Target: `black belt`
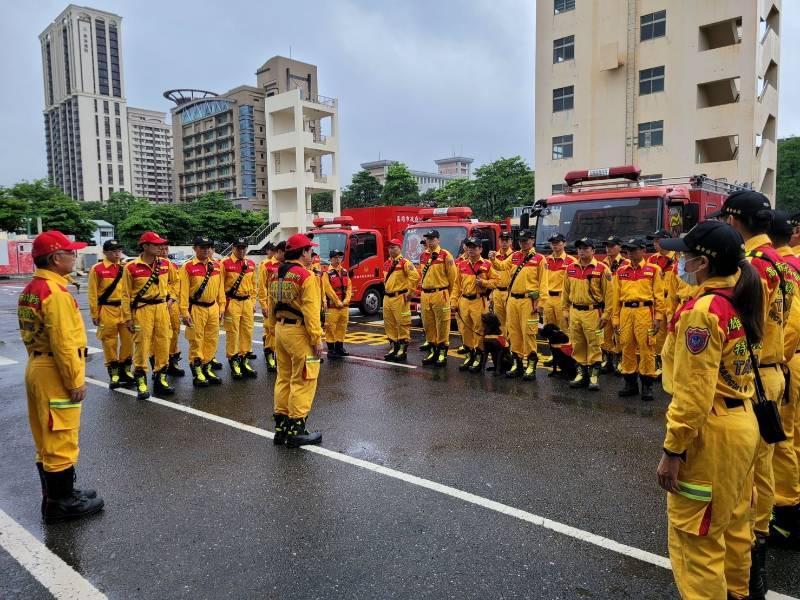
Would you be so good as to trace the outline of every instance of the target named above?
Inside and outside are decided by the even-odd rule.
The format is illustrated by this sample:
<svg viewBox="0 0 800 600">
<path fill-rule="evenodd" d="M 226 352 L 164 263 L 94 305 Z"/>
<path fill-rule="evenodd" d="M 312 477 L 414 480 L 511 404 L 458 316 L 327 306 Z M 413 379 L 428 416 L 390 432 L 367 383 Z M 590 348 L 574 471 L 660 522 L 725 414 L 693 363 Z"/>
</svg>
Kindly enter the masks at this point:
<svg viewBox="0 0 800 600">
<path fill-rule="evenodd" d="M 402 290 L 395 292 L 385 292 L 385 294 L 384 295 L 391 298 L 396 296 L 403 295 L 408 293 L 408 292 L 407 288 L 406 290 Z"/>
<path fill-rule="evenodd" d="M 423 288 L 422 291 L 425 293 L 431 293 L 441 291 L 449 290 L 449 286 L 444 286 L 446 287 L 431 288 L 427 289 Z"/>
<path fill-rule="evenodd" d="M 122 301 L 118 300 L 113 301 L 109 300 L 110 301 L 100 302 L 97 304 L 100 306 L 106 306 L 119 307 L 121 306 L 121 302 Z"/>
<path fill-rule="evenodd" d="M 508 287 L 497 287 L 496 290 L 503 291 L 507 291 L 508 289 Z"/>
<path fill-rule="evenodd" d="M 585 311 L 601 309 L 605 308 L 604 304 L 588 305 L 581 305 L 573 304 L 571 307 L 579 311 Z"/>
<path fill-rule="evenodd" d="M 135 302 L 135 304 L 153 305 L 157 305 L 165 302 L 165 300 L 160 298 L 156 298 L 154 299 L 140 299 Z"/>
<path fill-rule="evenodd" d="M 196 305 L 207 308 L 209 308 L 215 305 L 217 303 L 213 302 L 205 302 L 190 300 L 189 303 L 190 307 Z"/>
<path fill-rule="evenodd" d="M 516 293 L 510 293 L 511 297 L 517 299 L 527 298 L 529 296 L 525 293 L 520 294 Z"/>
<path fill-rule="evenodd" d="M 468 300 L 474 300 L 478 298 L 479 296 L 476 294 L 462 294 L 462 296 L 461 297 Z"/>
<path fill-rule="evenodd" d="M 226 293 L 226 297 L 233 300 L 242 301 L 248 300 L 251 298 L 248 296 L 228 295 Z"/>
<path fill-rule="evenodd" d="M 780 363 L 759 363 L 757 368 L 765 368 L 778 367 Z"/>
<path fill-rule="evenodd" d="M 559 291 L 548 291 L 548 295 L 552 297 L 557 297 L 561 295 L 561 292 Z"/>
<path fill-rule="evenodd" d="M 288 318 L 280 318 L 275 321 L 280 324 L 286 324 L 293 325 L 297 324 L 302 323 L 302 319 Z"/>
<path fill-rule="evenodd" d="M 740 399 L 730 398 L 722 398 L 725 404 L 728 409 L 731 409 L 744 406 L 744 401 Z"/>
<path fill-rule="evenodd" d="M 628 308 L 649 307 L 653 305 L 653 301 L 632 301 L 630 302 L 623 302 L 623 306 Z"/>
<path fill-rule="evenodd" d="M 32 354 L 35 357 L 46 356 L 51 357 L 55 356 L 53 352 L 47 352 L 33 351 Z M 88 355 L 88 348 L 79 348 L 77 351 L 79 357 L 84 358 Z"/>
</svg>

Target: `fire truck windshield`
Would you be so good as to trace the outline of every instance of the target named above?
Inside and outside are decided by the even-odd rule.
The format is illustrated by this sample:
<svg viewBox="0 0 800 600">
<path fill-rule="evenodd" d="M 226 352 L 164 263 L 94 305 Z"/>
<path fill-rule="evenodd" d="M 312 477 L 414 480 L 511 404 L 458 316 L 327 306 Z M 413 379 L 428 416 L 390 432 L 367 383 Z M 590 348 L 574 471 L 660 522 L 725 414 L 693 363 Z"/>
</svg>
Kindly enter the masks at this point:
<svg viewBox="0 0 800 600">
<path fill-rule="evenodd" d="M 458 257 L 458 252 L 462 242 L 467 236 L 467 229 L 462 226 L 437 226 L 435 222 L 431 222 L 422 227 L 409 227 L 405 230 L 403 244 L 403 256 L 415 263 L 419 263 L 421 253 L 425 247 L 420 243 L 423 239 L 423 234 L 432 229 L 436 229 L 440 234 L 440 246 L 450 252 L 454 257 Z"/>
<path fill-rule="evenodd" d="M 319 244 L 319 248 L 313 249 L 319 253 L 321 264 L 329 265 L 329 255 L 332 250 L 339 250 L 345 253 L 346 247 L 346 234 L 339 232 L 322 232 L 318 231 L 314 233 L 314 242 Z"/>
<path fill-rule="evenodd" d="M 625 239 L 635 237 L 643 237 L 657 230 L 660 224 L 661 197 L 638 197 L 621 199 L 598 199 L 549 204 L 540 217 L 537 228 L 536 243 L 537 248 L 549 248 L 547 239 L 557 233 L 562 233 L 570 243 L 585 236 L 600 241 L 612 235 Z"/>
</svg>

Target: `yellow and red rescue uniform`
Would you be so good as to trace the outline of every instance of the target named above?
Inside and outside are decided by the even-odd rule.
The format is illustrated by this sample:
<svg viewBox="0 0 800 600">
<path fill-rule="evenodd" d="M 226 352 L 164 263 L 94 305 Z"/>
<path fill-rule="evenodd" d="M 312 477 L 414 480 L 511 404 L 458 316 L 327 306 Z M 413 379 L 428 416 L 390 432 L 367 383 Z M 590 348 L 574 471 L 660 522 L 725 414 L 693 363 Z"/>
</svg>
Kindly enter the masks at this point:
<svg viewBox="0 0 800 600">
<path fill-rule="evenodd" d="M 616 356 L 620 353 L 619 340 L 614 330 L 613 320 L 609 318 L 604 330 L 604 335 L 601 347 L 603 351 Z M 612 279 L 611 291 L 613 297 L 613 277 L 620 266 L 630 264 L 630 261 L 621 255 L 617 255 L 614 259 L 608 256 L 604 257 L 602 261 L 609 269 Z"/>
<path fill-rule="evenodd" d="M 225 290 L 223 285 L 221 268 L 218 262 L 210 259 L 202 261 L 195 257 L 183 265 L 180 271 L 181 288 L 180 303 L 181 316 L 185 317 L 191 316 L 194 325 L 186 328 L 186 336 L 189 343 L 190 362 L 199 359 L 205 366 L 215 357 L 218 344 L 220 324 L 220 314 L 224 312 L 226 304 Z M 199 296 L 200 286 L 204 286 Z"/>
<path fill-rule="evenodd" d="M 566 332 L 567 328 L 562 308 L 562 294 L 564 286 L 564 281 L 566 272 L 569 267 L 577 262 L 576 258 L 562 252 L 558 257 L 554 254 L 545 257 L 545 261 L 547 272 L 548 291 L 546 296 L 542 298 L 543 320 L 545 324 L 554 324 Z"/>
<path fill-rule="evenodd" d="M 592 258 L 587 265 L 576 262 L 568 266 L 564 277 L 560 311 L 569 318 L 569 337 L 573 352 L 572 357 L 581 365 L 586 366 L 599 365 L 602 359 L 601 346 L 602 330 L 599 326 L 601 318 L 608 320 L 611 311 L 612 293 L 611 272 L 607 265 Z"/>
<path fill-rule="evenodd" d="M 664 280 L 665 286 L 665 318 L 668 324 L 674 315 L 681 306 L 693 297 L 696 292 L 697 286 L 687 284 L 677 275 L 677 263 L 671 267 L 669 272 L 665 274 Z"/>
<path fill-rule="evenodd" d="M 258 299 L 263 313 L 268 315 L 271 310 L 270 305 L 270 301 L 268 292 L 270 279 L 277 271 L 280 261 L 274 256 L 264 260 L 259 264 L 258 287 Z M 264 333 L 262 338 L 265 348 L 265 352 L 274 351 L 275 345 L 275 337 L 274 329 L 270 323 L 268 318 L 265 318 L 263 323 L 264 329 Z"/>
<path fill-rule="evenodd" d="M 172 330 L 169 347 L 169 354 L 171 358 L 179 353 L 180 321 L 180 311 L 179 307 L 180 287 L 179 266 L 171 260 L 165 259 L 167 263 L 169 270 L 168 286 L 169 292 L 167 300 L 171 330 Z"/>
<path fill-rule="evenodd" d="M 536 353 L 537 346 L 536 337 L 538 330 L 537 305 L 540 298 L 548 292 L 548 274 L 546 270 L 544 257 L 533 249 L 529 251 L 516 251 L 503 261 L 499 262 L 497 266 L 499 270 L 509 272 L 509 288 L 506 307 L 506 327 L 512 352 L 521 360 Z"/>
<path fill-rule="evenodd" d="M 422 294 L 421 295 L 421 311 L 426 341 L 436 346 L 445 347 L 449 346 L 450 308 L 450 300 L 457 273 L 453 256 L 449 251 L 437 245 L 433 250 L 424 250 L 420 257 Z"/>
<path fill-rule="evenodd" d="M 508 286 L 510 282 L 512 272 L 509 268 L 504 270 L 499 267 L 513 254 L 513 250 L 510 248 L 504 252 L 502 249 L 497 251 L 495 257 L 492 261 L 492 265 L 499 277 L 499 281 L 491 296 L 493 311 L 500 321 L 500 331 L 505 333 L 507 331 L 506 324 L 506 310 L 508 295 Z"/>
<path fill-rule="evenodd" d="M 226 305 L 224 311 L 224 326 L 226 333 L 226 356 L 230 358 L 236 355 L 245 355 L 252 351 L 252 338 L 255 324 L 254 319 L 255 303 L 257 294 L 255 280 L 256 266 L 253 260 L 247 258 L 239 259 L 232 255 L 222 261 L 221 266 L 224 276 L 223 287 L 226 299 Z"/>
<path fill-rule="evenodd" d="M 482 314 L 487 312 L 488 306 L 487 297 L 499 282 L 499 278 L 490 261 L 479 257 L 475 262 L 467 258 L 457 265 L 457 273 L 451 301 L 451 306 L 457 310 L 457 320 L 461 321 L 462 327 L 462 337 L 465 347 L 471 350 L 483 349 L 483 331 Z M 478 286 L 478 280 L 482 281 L 482 286 Z"/>
<path fill-rule="evenodd" d="M 461 319 L 456 318 L 456 324 L 458 333 L 461 340 L 461 346 L 458 351 L 461 351 L 465 346 L 466 348 L 466 343 L 464 339 L 463 322 Z M 465 249 L 459 256 L 455 257 L 454 262 L 457 274 L 460 267 L 461 263 L 467 259 L 467 254 Z M 451 307 L 452 305 L 452 296 L 451 298 Z"/>
<path fill-rule="evenodd" d="M 410 307 L 409 294 L 416 290 L 420 275 L 411 261 L 399 255 L 396 259 L 389 259 L 383 265 L 384 281 L 383 313 L 386 335 L 390 342 L 410 342 L 411 311 Z"/>
<path fill-rule="evenodd" d="M 18 302 L 18 317 L 21 337 L 29 354 L 25 377 L 29 422 L 36 450 L 36 463 L 42 463 L 46 472 L 60 472 L 74 466 L 78 461 L 81 402 L 71 402 L 70 391 L 84 386 L 87 337 L 77 302 L 67 290 L 68 280 L 52 271 L 37 269 L 32 280 L 21 293 Z"/>
<path fill-rule="evenodd" d="M 166 303 L 169 292 L 169 262 L 161 258 L 156 258 L 153 264 L 149 265 L 140 257 L 126 264 L 122 281 L 122 310 L 125 321 L 133 321 L 135 332 L 133 337 L 134 347 L 134 368 L 146 373 L 150 355 L 154 356 L 154 371 L 158 372 L 167 366 L 172 329 Z"/>
<path fill-rule="evenodd" d="M 668 408 L 666 434 L 663 446 L 666 452 L 682 457 L 678 474 L 679 493 L 669 493 L 667 499 L 669 551 L 676 584 L 682 598 L 746 598 L 749 592 L 751 534 L 750 523 L 753 488 L 753 466 L 760 437 L 751 400 L 754 392 L 753 373 L 742 322 L 729 300 L 714 294 L 731 295 L 737 276 L 710 278 L 700 285 L 694 298 L 681 307 L 671 321 L 662 357 L 664 362 L 663 385 L 672 398 Z"/>
<path fill-rule="evenodd" d="M 133 346 L 131 333 L 126 326 L 121 307 L 123 266 L 118 263 L 113 263 L 106 258 L 92 266 L 89 274 L 87 295 L 90 314 L 91 318 L 98 321 L 96 335 L 102 346 L 106 366 L 110 366 L 116 363 L 123 363 L 131 359 Z"/>
<path fill-rule="evenodd" d="M 341 266 L 337 268 L 330 267 L 322 276 L 323 289 L 327 303 L 325 326 L 325 340 L 330 343 L 344 343 L 349 315 L 349 306 L 352 296 L 352 282 L 346 269 Z"/>
<path fill-rule="evenodd" d="M 660 356 L 661 351 L 666 335 L 666 330 L 668 322 L 668 315 L 666 309 L 668 305 L 668 286 L 667 279 L 670 273 L 676 266 L 675 251 L 669 251 L 665 253 L 660 252 L 649 256 L 648 261 L 651 264 L 655 264 L 659 267 L 665 306 L 665 317 L 661 322 L 659 329 L 655 337 L 655 354 Z"/>
<path fill-rule="evenodd" d="M 765 321 L 764 334 L 759 355 L 759 372 L 767 399 L 778 402 L 784 397 L 785 381 L 781 365 L 784 360 L 784 328 L 786 321 L 786 308 L 784 304 L 784 294 L 781 290 L 781 274 L 779 269 L 786 269 L 785 264 L 773 247 L 768 235 L 763 234 L 752 237 L 745 242 L 745 249 L 748 259 L 758 272 L 761 279 L 765 308 Z M 774 446 L 759 440 L 755 469 L 756 504 L 754 530 L 763 535 L 767 535 L 774 502 L 775 482 L 772 463 Z"/>
<path fill-rule="evenodd" d="M 612 319 L 614 327 L 620 327 L 619 341 L 622 354 L 621 371 L 622 375 L 631 375 L 637 373 L 644 377 L 654 378 L 656 374 L 654 351 L 654 333 L 652 327 L 654 320 L 664 320 L 664 298 L 659 266 L 641 259 L 638 264 L 633 262 L 619 267 L 613 279 Z"/>
<path fill-rule="evenodd" d="M 276 333 L 276 346 L 278 370 L 274 390 L 274 413 L 293 419 L 305 418 L 311 409 L 317 384 L 321 360 L 315 356 L 313 348 L 320 343 L 323 335 L 319 309 L 321 302 L 316 275 L 304 267 L 297 261 L 289 261 L 282 264 L 270 282 L 268 291 L 273 309 L 268 317 Z"/>
</svg>

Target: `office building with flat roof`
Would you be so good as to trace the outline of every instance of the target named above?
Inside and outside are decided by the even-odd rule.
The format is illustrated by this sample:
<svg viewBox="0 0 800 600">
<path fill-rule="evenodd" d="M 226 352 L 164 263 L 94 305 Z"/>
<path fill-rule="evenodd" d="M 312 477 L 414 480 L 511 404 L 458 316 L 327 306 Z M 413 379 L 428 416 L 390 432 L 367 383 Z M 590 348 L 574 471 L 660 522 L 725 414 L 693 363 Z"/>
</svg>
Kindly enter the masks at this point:
<svg viewBox="0 0 800 600">
<path fill-rule="evenodd" d="M 132 191 L 135 196 L 146 198 L 153 202 L 169 202 L 172 198 L 172 129 L 166 121 L 166 112 L 128 107 L 127 111 L 129 131 L 128 136 L 130 148 Z"/>
</svg>

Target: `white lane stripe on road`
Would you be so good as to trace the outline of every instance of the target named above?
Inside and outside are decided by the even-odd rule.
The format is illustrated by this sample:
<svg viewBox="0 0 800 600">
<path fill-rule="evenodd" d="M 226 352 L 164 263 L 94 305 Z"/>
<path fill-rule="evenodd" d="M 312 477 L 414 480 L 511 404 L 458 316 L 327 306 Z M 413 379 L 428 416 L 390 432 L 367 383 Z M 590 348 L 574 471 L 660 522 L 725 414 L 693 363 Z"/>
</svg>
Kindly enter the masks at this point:
<svg viewBox="0 0 800 600">
<path fill-rule="evenodd" d="M 0 366 L 6 366 L 16 364 L 18 363 L 18 361 L 1 356 L 0 357 Z"/>
<path fill-rule="evenodd" d="M 58 600 L 99 600 L 107 597 L 103 594 L 8 515 L 0 508 L 0 545 L 23 567 Z"/>
<path fill-rule="evenodd" d="M 318 446 L 303 446 L 303 450 L 323 456 L 408 483 L 536 525 L 619 554 L 627 556 L 652 565 L 667 569 L 672 569 L 668 558 L 643 550 L 564 524 L 452 487 L 353 457 Z M 151 396 L 147 401 L 162 406 L 183 412 L 271 440 L 274 436 L 273 432 L 189 407 Z M 771 600 L 800 600 L 793 597 L 770 592 L 767 597 Z M 109 388 L 107 383 L 87 377 L 85 382 L 105 388 Z M 136 392 L 120 387 L 117 392 L 136 397 Z"/>
</svg>

